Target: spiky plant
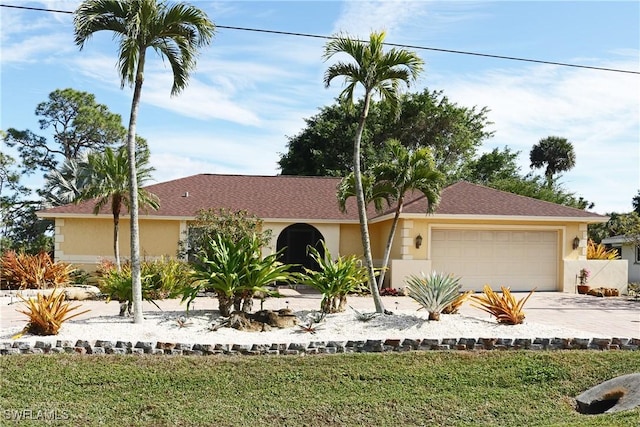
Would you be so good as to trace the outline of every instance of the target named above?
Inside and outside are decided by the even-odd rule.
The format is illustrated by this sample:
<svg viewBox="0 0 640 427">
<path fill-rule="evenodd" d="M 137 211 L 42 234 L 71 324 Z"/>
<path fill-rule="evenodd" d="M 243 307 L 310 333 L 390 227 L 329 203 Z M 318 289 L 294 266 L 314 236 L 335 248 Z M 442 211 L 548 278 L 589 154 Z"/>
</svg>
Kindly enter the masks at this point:
<svg viewBox="0 0 640 427">
<path fill-rule="evenodd" d="M 473 304 L 471 305 L 496 317 L 498 323 L 513 325 L 520 324 L 524 321 L 525 315 L 522 309 L 527 300 L 528 300 L 535 290 L 535 288 L 531 290 L 527 296 L 518 301 L 515 298 L 511 293 L 508 287 L 501 286 L 502 296 L 493 291 L 489 285 L 484 285 L 483 290 L 484 294 L 479 296 L 472 295 L 471 299 L 479 304 Z"/>
<path fill-rule="evenodd" d="M 460 308 L 464 302 L 466 302 L 469 298 L 475 291 L 470 290 L 470 291 L 463 292 L 458 295 L 455 300 L 450 303 L 442 312 L 444 314 L 454 314 L 458 313 Z"/>
<path fill-rule="evenodd" d="M 413 275 L 407 279 L 407 295 L 419 303 L 429 314 L 428 320 L 440 320 L 440 313 L 458 297 L 460 288 L 459 278 L 449 274 L 433 272 L 429 275 L 422 274 L 421 276 Z"/>
<path fill-rule="evenodd" d="M 12 287 L 20 289 L 45 289 L 51 287 L 63 286 L 69 284 L 71 273 L 76 270 L 71 265 L 60 262 L 54 262 L 48 253 L 42 252 L 34 255 L 12 251 L 8 251 L 0 258 L 0 266 L 4 280 Z"/>
<path fill-rule="evenodd" d="M 357 310 L 351 306 L 348 306 L 354 311 L 357 320 L 364 322 L 371 320 L 379 315 L 381 313 L 373 312 L 361 312 Z"/>
<path fill-rule="evenodd" d="M 605 245 L 601 244 L 596 244 L 593 240 L 589 239 L 587 246 L 587 259 L 600 260 L 615 260 L 620 258 L 616 249 L 607 249 Z"/>
<path fill-rule="evenodd" d="M 27 333 L 31 333 L 37 335 L 57 335 L 63 322 L 88 312 L 88 310 L 73 314 L 68 314 L 81 306 L 71 306 L 70 302 L 65 302 L 65 294 L 57 289 L 48 295 L 38 294 L 36 299 L 27 299 L 19 295 L 26 307 L 26 310 L 16 310 L 21 313 L 26 314 L 29 318 L 29 322 L 23 330 L 12 338 L 16 339 Z"/>
</svg>

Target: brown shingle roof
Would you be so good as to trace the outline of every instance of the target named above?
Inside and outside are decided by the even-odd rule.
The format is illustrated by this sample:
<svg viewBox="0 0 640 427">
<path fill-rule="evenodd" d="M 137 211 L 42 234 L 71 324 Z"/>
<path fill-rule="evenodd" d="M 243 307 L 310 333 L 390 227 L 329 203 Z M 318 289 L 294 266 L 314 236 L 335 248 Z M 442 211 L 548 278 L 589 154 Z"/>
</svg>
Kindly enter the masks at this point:
<svg viewBox="0 0 640 427">
<path fill-rule="evenodd" d="M 223 207 L 232 210 L 245 210 L 263 219 L 284 219 L 358 221 L 355 197 L 348 200 L 346 213 L 340 213 L 336 197 L 336 189 L 341 179 L 326 177 L 231 175 L 201 174 L 152 185 L 145 188 L 160 197 L 160 210 L 143 211 L 141 215 L 168 217 L 192 217 L 201 209 Z M 462 181 L 443 189 L 440 203 L 434 214 L 453 215 L 550 217 L 603 218 L 601 215 L 517 195 Z M 71 204 L 42 211 L 43 216 L 53 217 L 57 214 L 91 214 L 94 203 L 89 201 L 75 205 Z M 406 195 L 404 213 L 426 213 L 427 201 L 419 192 Z M 376 215 L 369 209 L 370 218 Z"/>
<path fill-rule="evenodd" d="M 440 204 L 434 213 L 441 215 L 463 215 L 496 216 L 554 217 L 567 218 L 604 218 L 604 216 L 594 213 L 503 191 L 472 183 L 461 181 L 442 189 Z M 419 197 L 406 204 L 404 212 L 420 213 L 425 212 L 426 202 L 423 197 Z"/>
</svg>

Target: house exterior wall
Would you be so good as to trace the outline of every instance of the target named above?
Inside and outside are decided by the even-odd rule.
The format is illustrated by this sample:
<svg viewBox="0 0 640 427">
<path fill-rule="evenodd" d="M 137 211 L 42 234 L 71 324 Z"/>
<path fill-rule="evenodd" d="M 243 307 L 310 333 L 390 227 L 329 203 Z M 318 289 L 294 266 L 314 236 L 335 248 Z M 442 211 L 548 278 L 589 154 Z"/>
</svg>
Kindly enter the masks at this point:
<svg viewBox="0 0 640 427">
<path fill-rule="evenodd" d="M 640 283 L 640 263 L 636 262 L 636 249 L 634 245 L 626 244 L 621 246 L 621 259 L 626 260 L 628 264 L 628 282 L 633 283 Z"/>
<path fill-rule="evenodd" d="M 587 281 L 587 285 L 591 288 L 605 287 L 606 288 L 617 288 L 621 294 L 627 294 L 628 260 L 566 260 L 564 268 L 563 292 L 572 293 L 577 293 L 577 286 L 579 282 L 578 276 L 579 272 L 582 268 L 587 268 L 590 272 L 590 276 Z"/>
<path fill-rule="evenodd" d="M 56 260 L 74 264 L 78 268 L 90 271 L 94 271 L 102 259 L 114 260 L 113 247 L 113 218 L 86 218 L 57 218 L 55 222 L 54 252 Z M 162 256 L 176 257 L 180 236 L 180 221 L 172 220 L 155 220 L 141 219 L 139 223 L 140 233 L 140 254 L 142 258 L 153 259 Z M 130 258 L 130 224 L 128 218 L 122 218 L 119 224 L 119 242 L 120 254 L 123 259 Z"/>
</svg>

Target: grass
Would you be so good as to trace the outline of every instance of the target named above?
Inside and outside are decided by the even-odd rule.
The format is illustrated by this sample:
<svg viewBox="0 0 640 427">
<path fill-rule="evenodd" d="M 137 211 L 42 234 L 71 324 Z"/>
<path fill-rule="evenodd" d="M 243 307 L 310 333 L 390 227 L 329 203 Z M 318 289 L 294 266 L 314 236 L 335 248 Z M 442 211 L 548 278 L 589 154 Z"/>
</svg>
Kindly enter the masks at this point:
<svg viewBox="0 0 640 427">
<path fill-rule="evenodd" d="M 6 420 L 11 411 L 55 411 L 69 425 L 163 426 L 215 425 L 219 426 L 292 425 L 320 426 L 337 425 L 416 426 L 421 425 L 476 426 L 612 426 L 640 426 L 640 408 L 612 415 L 583 415 L 574 411 L 572 398 L 588 388 L 616 376 L 640 371 L 638 351 L 573 351 L 546 352 L 511 351 L 507 352 L 419 352 L 388 354 L 358 354 L 294 357 L 195 357 L 29 355 L 0 357 L 0 417 Z"/>
</svg>

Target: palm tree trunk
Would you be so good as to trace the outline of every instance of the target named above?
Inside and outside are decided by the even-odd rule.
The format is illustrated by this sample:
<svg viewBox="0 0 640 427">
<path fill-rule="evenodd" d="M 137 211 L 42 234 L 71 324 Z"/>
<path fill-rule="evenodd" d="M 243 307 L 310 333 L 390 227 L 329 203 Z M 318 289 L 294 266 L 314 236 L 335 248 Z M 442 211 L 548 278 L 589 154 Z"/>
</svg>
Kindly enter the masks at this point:
<svg viewBox="0 0 640 427">
<path fill-rule="evenodd" d="M 384 282 L 384 280 L 389 261 L 391 249 L 397 226 L 402 209 L 403 201 L 402 195 L 398 201 L 396 210 L 387 242 L 383 259 L 382 270 L 378 279 L 378 290 L 382 289 Z"/>
<path fill-rule="evenodd" d="M 117 270 L 119 273 L 121 270 L 120 256 L 119 245 L 119 216 L 114 214 L 114 233 L 113 240 L 114 248 L 113 246 L 115 259 Z"/>
<path fill-rule="evenodd" d="M 131 109 L 127 141 L 127 146 L 129 161 L 129 168 L 130 226 L 131 234 L 130 243 L 131 255 L 132 295 L 134 314 L 134 323 L 143 323 L 141 273 L 139 249 L 138 204 L 138 190 L 136 165 L 136 124 L 143 81 L 143 74 L 145 59 L 145 49 L 141 49 L 137 70 Z"/>
<path fill-rule="evenodd" d="M 361 173 L 360 148 L 362 135 L 370 104 L 371 94 L 368 90 L 364 98 L 364 104 L 354 141 L 354 151 L 353 155 L 354 173 L 356 196 L 365 262 L 367 268 L 369 281 L 369 286 L 374 302 L 376 312 L 380 313 L 384 313 L 384 307 L 379 293 L 373 264 L 368 226 L 368 221 Z"/>
</svg>

